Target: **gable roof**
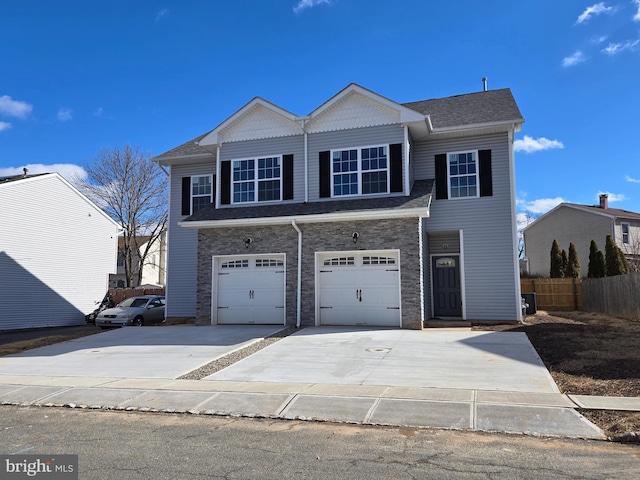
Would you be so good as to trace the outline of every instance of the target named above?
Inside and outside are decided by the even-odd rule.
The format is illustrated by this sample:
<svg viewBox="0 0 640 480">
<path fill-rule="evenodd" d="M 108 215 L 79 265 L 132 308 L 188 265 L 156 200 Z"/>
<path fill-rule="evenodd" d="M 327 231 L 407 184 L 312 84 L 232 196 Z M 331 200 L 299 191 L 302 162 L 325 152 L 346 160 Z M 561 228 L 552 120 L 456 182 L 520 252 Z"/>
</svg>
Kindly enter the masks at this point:
<svg viewBox="0 0 640 480">
<path fill-rule="evenodd" d="M 608 208 L 604 209 L 596 205 L 587 205 L 567 203 L 566 202 L 565 206 L 576 208 L 587 211 L 591 213 L 595 213 L 612 217 L 629 219 L 640 220 L 640 213 L 633 212 L 626 210 L 622 209 Z"/>
<path fill-rule="evenodd" d="M 313 111 L 309 116 L 299 117 L 263 99 L 256 97 L 215 128 L 171 150 L 153 158 L 153 160 L 163 164 L 170 164 L 172 159 L 185 158 L 211 158 L 215 155 L 198 143 L 212 145 L 217 142 L 218 134 L 239 119 L 257 105 L 265 108 L 286 120 L 295 123 L 304 119 L 312 121 L 347 96 L 354 93 L 366 96 L 387 107 L 392 106 L 400 112 L 403 122 L 426 122 L 427 128 L 432 131 L 470 128 L 474 126 L 483 126 L 513 124 L 519 125 L 525 121 L 509 88 L 493 90 L 400 104 L 356 84 L 352 83 Z"/>
<path fill-rule="evenodd" d="M 523 123 L 524 119 L 509 88 L 495 90 L 491 90 L 442 98 L 405 103 L 403 105 L 430 117 L 434 130 L 447 128 L 500 123 Z"/>
</svg>

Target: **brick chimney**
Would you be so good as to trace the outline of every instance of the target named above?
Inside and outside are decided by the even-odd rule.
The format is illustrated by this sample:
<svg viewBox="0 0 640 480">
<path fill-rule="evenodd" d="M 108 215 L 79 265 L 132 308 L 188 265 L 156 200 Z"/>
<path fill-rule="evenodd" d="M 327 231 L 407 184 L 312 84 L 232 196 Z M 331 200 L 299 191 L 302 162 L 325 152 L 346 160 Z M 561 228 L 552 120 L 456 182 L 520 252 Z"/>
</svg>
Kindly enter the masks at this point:
<svg viewBox="0 0 640 480">
<path fill-rule="evenodd" d="M 599 207 L 603 209 L 608 209 L 608 194 L 600 194 L 599 199 L 600 202 Z"/>
</svg>

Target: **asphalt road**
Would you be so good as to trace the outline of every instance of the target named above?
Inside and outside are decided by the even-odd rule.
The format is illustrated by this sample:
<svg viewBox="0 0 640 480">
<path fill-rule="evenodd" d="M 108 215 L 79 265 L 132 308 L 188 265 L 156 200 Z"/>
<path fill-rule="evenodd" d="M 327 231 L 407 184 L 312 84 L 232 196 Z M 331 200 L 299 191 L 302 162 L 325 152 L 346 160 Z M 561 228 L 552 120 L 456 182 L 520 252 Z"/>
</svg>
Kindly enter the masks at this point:
<svg viewBox="0 0 640 480">
<path fill-rule="evenodd" d="M 605 479 L 638 478 L 640 474 L 640 446 L 613 444 L 604 442 L 533 438 L 522 436 L 401 428 L 368 427 L 354 425 L 239 418 L 122 412 L 0 405 L 0 454 L 79 454 L 79 478 L 83 480 L 192 479 L 375 479 L 452 478 L 456 479 L 501 478 L 536 479 Z"/>
</svg>

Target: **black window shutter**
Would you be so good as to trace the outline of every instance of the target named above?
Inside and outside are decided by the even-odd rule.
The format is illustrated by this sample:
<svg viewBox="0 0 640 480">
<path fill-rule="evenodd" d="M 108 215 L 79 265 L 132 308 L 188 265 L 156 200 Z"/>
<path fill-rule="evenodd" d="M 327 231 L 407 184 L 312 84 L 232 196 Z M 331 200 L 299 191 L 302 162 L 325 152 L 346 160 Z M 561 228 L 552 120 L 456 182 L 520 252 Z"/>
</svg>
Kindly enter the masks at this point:
<svg viewBox="0 0 640 480">
<path fill-rule="evenodd" d="M 287 155 L 283 155 L 282 175 L 283 191 L 283 200 L 292 200 L 294 197 L 294 161 L 293 163 L 294 156 L 292 153 Z"/>
<path fill-rule="evenodd" d="M 191 176 L 182 177 L 182 196 L 181 215 L 191 215 Z"/>
<path fill-rule="evenodd" d="M 390 184 L 391 192 L 403 192 L 403 187 L 402 176 L 403 172 L 402 144 L 393 144 L 389 146 L 390 154 Z"/>
<path fill-rule="evenodd" d="M 228 206 L 231 202 L 231 161 L 222 161 L 220 166 L 221 180 L 220 191 L 221 189 L 221 198 L 220 203 Z"/>
<path fill-rule="evenodd" d="M 436 154 L 435 157 L 435 164 L 436 186 L 436 199 L 448 199 L 448 184 L 447 165 L 447 161 L 446 154 Z"/>
<path fill-rule="evenodd" d="M 331 197 L 331 177 L 330 179 L 331 172 L 330 155 L 330 151 L 323 151 L 319 153 L 319 188 L 320 198 L 324 198 Z"/>
<path fill-rule="evenodd" d="M 479 170 L 480 192 L 480 196 L 493 196 L 492 187 L 492 161 L 491 150 L 481 150 L 478 152 L 479 160 Z"/>
</svg>

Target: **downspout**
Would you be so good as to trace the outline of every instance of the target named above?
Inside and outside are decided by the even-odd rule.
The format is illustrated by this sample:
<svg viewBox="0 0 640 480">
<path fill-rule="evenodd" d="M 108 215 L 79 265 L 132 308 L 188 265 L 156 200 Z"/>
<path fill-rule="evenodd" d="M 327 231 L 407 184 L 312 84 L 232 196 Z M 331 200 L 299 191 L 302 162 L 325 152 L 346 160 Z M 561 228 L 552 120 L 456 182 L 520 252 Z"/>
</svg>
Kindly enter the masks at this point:
<svg viewBox="0 0 640 480">
<path fill-rule="evenodd" d="M 298 233 L 298 262 L 297 285 L 297 311 L 296 328 L 299 328 L 301 324 L 301 284 L 302 262 L 302 233 L 296 223 L 295 219 L 291 219 L 291 223 L 293 227 Z"/>
<path fill-rule="evenodd" d="M 164 172 L 167 177 L 171 176 L 170 175 L 168 171 L 159 163 L 158 164 L 159 168 Z"/>
<path fill-rule="evenodd" d="M 220 144 L 219 142 L 216 151 L 216 188 L 215 186 L 216 193 L 216 197 L 214 200 L 216 210 L 220 208 L 220 204 L 219 200 L 220 196 L 220 187 L 221 183 L 220 172 Z"/>
</svg>

